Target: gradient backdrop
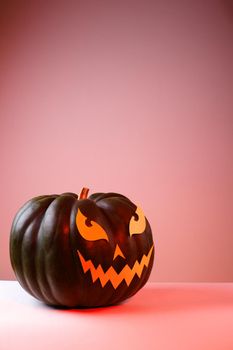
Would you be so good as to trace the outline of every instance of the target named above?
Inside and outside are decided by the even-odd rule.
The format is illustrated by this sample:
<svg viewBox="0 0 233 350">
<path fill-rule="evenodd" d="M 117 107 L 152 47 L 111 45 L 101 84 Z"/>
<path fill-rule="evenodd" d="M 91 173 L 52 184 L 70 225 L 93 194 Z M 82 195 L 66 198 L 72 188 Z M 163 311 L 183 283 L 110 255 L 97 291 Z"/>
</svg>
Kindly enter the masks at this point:
<svg viewBox="0 0 233 350">
<path fill-rule="evenodd" d="M 134 1 L 89 0 L 85 1 L 43 2 L 35 1 L 23 6 L 18 2 L 1 2 L 0 17 L 0 155 L 1 164 L 0 239 L 0 279 L 14 279 L 9 260 L 8 244 L 11 222 L 18 208 L 31 197 L 42 194 L 57 193 L 68 191 L 79 192 L 83 186 L 89 187 L 91 192 L 112 191 L 123 193 L 142 206 L 152 226 L 156 247 L 156 259 L 150 281 L 233 281 L 233 4 L 231 0 L 223 1 L 183 0 Z"/>
</svg>

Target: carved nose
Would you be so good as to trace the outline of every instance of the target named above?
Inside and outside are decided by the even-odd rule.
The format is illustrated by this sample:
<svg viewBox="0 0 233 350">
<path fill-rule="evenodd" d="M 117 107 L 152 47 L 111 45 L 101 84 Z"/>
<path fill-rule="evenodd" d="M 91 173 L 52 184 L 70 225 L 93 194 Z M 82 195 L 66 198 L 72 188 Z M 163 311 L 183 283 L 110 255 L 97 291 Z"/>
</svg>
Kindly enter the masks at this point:
<svg viewBox="0 0 233 350">
<path fill-rule="evenodd" d="M 115 260 L 117 256 L 120 256 L 125 259 L 125 257 L 120 248 L 118 244 L 117 243 L 115 250 L 113 260 Z"/>
</svg>

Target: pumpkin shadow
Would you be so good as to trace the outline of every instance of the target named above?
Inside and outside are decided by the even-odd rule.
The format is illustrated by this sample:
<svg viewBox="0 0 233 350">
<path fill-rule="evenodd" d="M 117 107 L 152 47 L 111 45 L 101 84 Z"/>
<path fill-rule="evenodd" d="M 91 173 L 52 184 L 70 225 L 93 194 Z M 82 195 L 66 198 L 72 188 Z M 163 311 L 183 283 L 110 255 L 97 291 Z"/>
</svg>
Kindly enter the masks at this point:
<svg viewBox="0 0 233 350">
<path fill-rule="evenodd" d="M 226 283 L 223 288 L 218 285 L 203 283 L 195 284 L 191 283 L 187 284 L 169 284 L 155 284 L 155 288 L 148 288 L 143 291 L 130 303 L 126 304 L 127 312 L 136 313 L 167 313 L 183 311 L 187 311 L 188 312 L 192 310 L 221 307 L 233 307 L 233 298 L 232 285 Z"/>
<path fill-rule="evenodd" d="M 208 283 L 201 283 L 197 284 L 191 283 L 186 284 L 180 283 L 173 284 L 171 283 L 154 283 L 153 285 L 143 289 L 134 296 L 118 304 L 104 307 L 88 308 L 73 308 L 49 307 L 60 312 L 68 313 L 104 315 L 118 315 L 122 316 L 124 314 L 159 314 L 193 310 L 220 307 L 233 307 L 233 299 L 232 284 L 224 283 L 220 284 Z"/>
</svg>

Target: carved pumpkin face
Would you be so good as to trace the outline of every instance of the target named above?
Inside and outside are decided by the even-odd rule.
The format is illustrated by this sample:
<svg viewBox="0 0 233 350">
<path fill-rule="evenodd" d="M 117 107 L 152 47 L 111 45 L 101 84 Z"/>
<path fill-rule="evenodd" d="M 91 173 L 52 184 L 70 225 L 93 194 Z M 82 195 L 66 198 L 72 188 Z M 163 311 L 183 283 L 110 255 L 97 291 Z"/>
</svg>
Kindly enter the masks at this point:
<svg viewBox="0 0 233 350">
<path fill-rule="evenodd" d="M 18 226 L 23 213 L 25 219 L 25 208 L 21 208 L 21 215 L 17 215 L 12 226 L 11 237 L 11 261 L 17 277 L 23 287 L 33 295 L 49 304 L 64 305 L 69 307 L 80 306 L 91 307 L 108 305 L 117 303 L 133 295 L 145 284 L 149 277 L 152 268 L 154 255 L 154 248 L 150 226 L 141 208 L 132 203 L 129 199 L 122 195 L 114 193 L 96 193 L 87 198 L 87 190 L 83 189 L 78 201 L 77 195 L 69 193 L 57 196 L 51 202 L 51 196 L 38 197 L 36 202 L 42 204 L 43 200 L 46 209 L 40 221 L 37 213 L 35 223 L 30 222 L 32 236 L 37 237 L 37 244 L 31 241 L 31 246 L 35 245 L 33 253 L 28 259 L 23 255 L 28 252 L 28 248 L 24 251 L 21 244 L 21 254 L 19 258 L 19 237 L 16 237 L 20 230 L 22 238 L 23 235 Z M 31 266 L 23 264 L 23 258 L 34 264 L 33 275 Z M 25 271 L 31 272 L 25 279 Z M 29 227 L 24 226 L 24 235 Z M 31 277 L 32 282 L 28 283 Z M 34 289 L 30 287 L 34 284 Z"/>
</svg>

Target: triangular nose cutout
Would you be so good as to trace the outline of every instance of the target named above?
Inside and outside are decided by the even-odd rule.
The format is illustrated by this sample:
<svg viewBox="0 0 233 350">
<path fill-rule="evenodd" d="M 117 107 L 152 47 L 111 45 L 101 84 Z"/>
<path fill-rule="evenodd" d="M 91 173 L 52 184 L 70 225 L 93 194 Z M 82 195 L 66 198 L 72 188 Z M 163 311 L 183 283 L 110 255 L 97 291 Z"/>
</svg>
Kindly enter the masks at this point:
<svg viewBox="0 0 233 350">
<path fill-rule="evenodd" d="M 113 260 L 118 256 L 120 256 L 125 259 L 125 257 L 120 248 L 117 243 L 115 250 Z"/>
</svg>

